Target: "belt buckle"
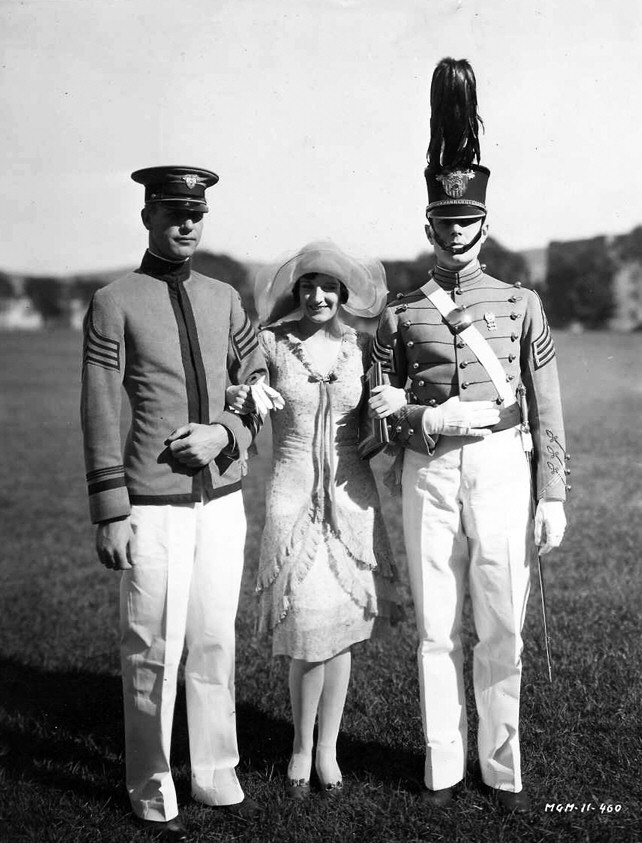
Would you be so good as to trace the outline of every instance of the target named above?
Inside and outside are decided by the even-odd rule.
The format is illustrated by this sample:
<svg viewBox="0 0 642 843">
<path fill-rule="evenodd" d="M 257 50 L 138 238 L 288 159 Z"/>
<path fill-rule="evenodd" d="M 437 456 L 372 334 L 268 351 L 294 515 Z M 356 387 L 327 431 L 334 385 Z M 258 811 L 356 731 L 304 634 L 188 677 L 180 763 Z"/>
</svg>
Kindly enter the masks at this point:
<svg viewBox="0 0 642 843">
<path fill-rule="evenodd" d="M 451 331 L 456 335 L 460 334 L 465 328 L 470 327 L 472 323 L 472 319 L 465 305 L 459 305 L 447 314 L 446 321 Z"/>
</svg>

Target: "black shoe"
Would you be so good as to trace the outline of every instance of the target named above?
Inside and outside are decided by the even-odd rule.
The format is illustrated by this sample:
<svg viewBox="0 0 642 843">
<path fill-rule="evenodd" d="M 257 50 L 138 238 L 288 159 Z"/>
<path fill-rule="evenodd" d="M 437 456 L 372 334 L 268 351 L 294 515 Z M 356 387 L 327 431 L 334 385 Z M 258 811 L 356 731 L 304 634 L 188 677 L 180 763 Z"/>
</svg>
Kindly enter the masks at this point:
<svg viewBox="0 0 642 843">
<path fill-rule="evenodd" d="M 137 818 L 139 824 L 149 831 L 154 835 L 154 839 L 168 843 L 182 843 L 182 841 L 188 841 L 189 837 L 186 828 L 177 817 L 167 821 L 154 821 Z"/>
<path fill-rule="evenodd" d="M 423 789 L 421 793 L 421 799 L 423 803 L 431 808 L 438 809 L 445 809 L 449 808 L 454 800 L 454 787 L 448 787 L 442 789 L 432 790 L 428 788 Z"/>
<path fill-rule="evenodd" d="M 514 813 L 525 814 L 529 813 L 531 808 L 530 799 L 525 791 L 513 792 L 502 790 L 494 789 L 492 797 L 500 811 L 503 813 Z"/>
<path fill-rule="evenodd" d="M 257 819 L 260 815 L 261 809 L 258 803 L 246 796 L 241 802 L 229 805 L 222 806 L 218 806 L 218 810 L 244 821 L 252 821 Z"/>
</svg>

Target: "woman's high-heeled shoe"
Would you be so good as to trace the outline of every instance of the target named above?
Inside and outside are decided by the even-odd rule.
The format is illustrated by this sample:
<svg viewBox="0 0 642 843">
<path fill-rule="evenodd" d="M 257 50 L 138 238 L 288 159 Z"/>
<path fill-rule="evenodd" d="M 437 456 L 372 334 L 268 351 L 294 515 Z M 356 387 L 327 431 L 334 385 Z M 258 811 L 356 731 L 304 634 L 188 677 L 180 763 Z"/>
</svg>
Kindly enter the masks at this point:
<svg viewBox="0 0 642 843">
<path fill-rule="evenodd" d="M 322 748 L 318 747 L 315 760 L 315 768 L 319 783 L 322 796 L 329 799 L 335 799 L 343 796 L 343 782 L 340 769 L 337 764 L 334 747 L 324 752 Z M 322 767 L 326 768 L 322 771 Z"/>
<path fill-rule="evenodd" d="M 337 782 L 324 784 L 325 783 L 320 783 L 322 797 L 328 799 L 337 799 L 343 796 L 343 780 L 338 780 Z"/>
<path fill-rule="evenodd" d="M 288 764 L 286 783 L 286 790 L 287 796 L 295 800 L 303 800 L 309 797 L 311 792 L 310 783 L 310 775 L 311 759 L 309 755 L 293 753 Z"/>
<path fill-rule="evenodd" d="M 286 792 L 289 797 L 295 800 L 303 800 L 309 797 L 311 792 L 310 784 L 309 780 L 301 779 L 298 780 L 294 779 L 288 779 L 286 785 Z"/>
</svg>

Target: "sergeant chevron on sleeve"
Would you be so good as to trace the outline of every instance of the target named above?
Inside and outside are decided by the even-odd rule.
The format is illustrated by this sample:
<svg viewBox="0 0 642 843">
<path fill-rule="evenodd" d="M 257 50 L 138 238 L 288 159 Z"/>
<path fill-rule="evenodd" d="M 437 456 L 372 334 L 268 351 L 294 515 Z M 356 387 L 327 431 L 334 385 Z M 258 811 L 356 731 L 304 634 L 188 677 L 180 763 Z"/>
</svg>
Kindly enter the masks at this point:
<svg viewBox="0 0 642 843">
<path fill-rule="evenodd" d="M 390 439 L 403 449 L 401 480 L 404 532 L 410 581 L 417 617 L 419 681 L 426 749 L 424 801 L 430 806 L 449 807 L 465 774 L 467 755 L 461 631 L 463 596 L 468 584 L 472 601 L 478 642 L 474 650 L 474 685 L 479 718 L 478 749 L 482 780 L 501 810 L 526 812 L 530 803 L 521 781 L 519 731 L 522 631 L 530 580 L 530 561 L 560 545 L 566 524 L 563 506 L 568 471 L 554 343 L 540 299 L 534 291 L 487 275 L 477 258 L 488 233 L 486 189 L 490 171 L 480 164 L 475 76 L 468 61 L 448 58 L 438 63 L 431 85 L 431 135 L 425 176 L 428 192 L 426 233 L 436 255 L 436 268 L 420 289 L 391 296 L 379 322 L 373 353 L 395 386 L 407 389 L 407 404 L 390 422 Z"/>
</svg>

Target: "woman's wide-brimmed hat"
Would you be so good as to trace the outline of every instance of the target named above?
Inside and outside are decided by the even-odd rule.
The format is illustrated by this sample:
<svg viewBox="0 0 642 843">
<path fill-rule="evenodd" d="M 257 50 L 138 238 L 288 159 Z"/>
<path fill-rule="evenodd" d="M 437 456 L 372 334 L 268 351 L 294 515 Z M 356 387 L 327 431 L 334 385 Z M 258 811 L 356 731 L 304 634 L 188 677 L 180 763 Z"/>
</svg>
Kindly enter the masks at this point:
<svg viewBox="0 0 642 843">
<path fill-rule="evenodd" d="M 330 240 L 311 242 L 294 253 L 258 271 L 255 283 L 255 303 L 260 323 L 265 325 L 278 320 L 298 308 L 291 295 L 296 281 L 307 273 L 322 273 L 337 279 L 344 284 L 348 291 L 348 300 L 342 305 L 349 313 L 362 317 L 374 317 L 380 313 L 386 301 L 387 291 L 384 268 L 380 261 L 372 259 L 358 259 L 346 253 Z"/>
</svg>

